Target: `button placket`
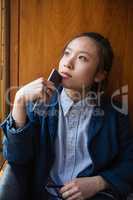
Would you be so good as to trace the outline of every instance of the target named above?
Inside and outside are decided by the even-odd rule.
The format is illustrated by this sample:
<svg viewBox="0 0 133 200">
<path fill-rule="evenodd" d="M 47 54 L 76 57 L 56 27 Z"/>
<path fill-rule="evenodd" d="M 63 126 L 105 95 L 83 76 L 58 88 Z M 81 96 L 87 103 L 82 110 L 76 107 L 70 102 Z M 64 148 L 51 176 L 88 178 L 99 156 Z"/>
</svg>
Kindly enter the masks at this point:
<svg viewBox="0 0 133 200">
<path fill-rule="evenodd" d="M 74 165 L 75 165 L 75 155 L 76 141 L 77 133 L 78 123 L 80 115 L 80 110 L 74 109 L 70 111 L 68 116 L 67 117 L 68 128 L 67 130 L 66 141 L 67 147 L 66 152 L 67 152 L 65 160 L 66 160 L 65 165 L 66 165 L 65 169 L 67 169 L 67 173 L 66 171 L 67 174 L 68 170 L 71 171 L 70 176 L 71 176 L 70 179 L 72 177 Z"/>
</svg>

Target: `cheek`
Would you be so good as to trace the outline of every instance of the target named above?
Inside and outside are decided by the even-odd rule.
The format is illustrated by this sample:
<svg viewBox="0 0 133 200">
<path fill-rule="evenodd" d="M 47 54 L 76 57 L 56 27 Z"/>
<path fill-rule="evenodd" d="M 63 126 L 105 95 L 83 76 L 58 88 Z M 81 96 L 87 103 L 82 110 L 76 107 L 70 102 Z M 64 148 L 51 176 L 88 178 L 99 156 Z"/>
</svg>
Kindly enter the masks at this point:
<svg viewBox="0 0 133 200">
<path fill-rule="evenodd" d="M 63 65 L 62 60 L 61 59 L 59 62 L 58 69 L 58 70 L 60 73 Z"/>
<path fill-rule="evenodd" d="M 95 70 L 91 68 L 88 69 L 79 71 L 78 75 L 78 79 L 82 81 L 80 82 L 83 82 L 85 85 L 90 84 L 92 83 L 94 79 L 95 73 L 96 70 Z"/>
<path fill-rule="evenodd" d="M 80 76 L 81 76 L 85 78 L 89 77 L 87 78 L 89 78 L 93 76 L 95 71 L 92 67 L 87 67 L 89 66 L 84 67 L 84 66 L 78 70 L 79 77 Z"/>
</svg>

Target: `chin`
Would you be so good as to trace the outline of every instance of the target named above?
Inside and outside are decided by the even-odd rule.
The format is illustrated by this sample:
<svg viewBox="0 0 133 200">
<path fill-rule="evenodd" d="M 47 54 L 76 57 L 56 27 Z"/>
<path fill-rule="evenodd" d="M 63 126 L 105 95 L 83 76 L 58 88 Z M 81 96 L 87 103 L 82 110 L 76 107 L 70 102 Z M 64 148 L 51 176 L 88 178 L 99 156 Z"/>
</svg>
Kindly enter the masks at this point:
<svg viewBox="0 0 133 200">
<path fill-rule="evenodd" d="M 78 91 L 81 89 L 71 84 L 62 84 L 62 85 L 64 88 Z"/>
<path fill-rule="evenodd" d="M 79 91 L 83 88 L 82 87 L 75 84 L 71 81 L 71 82 L 67 80 L 63 80 L 62 82 L 62 86 L 65 88 L 74 90 Z"/>
</svg>

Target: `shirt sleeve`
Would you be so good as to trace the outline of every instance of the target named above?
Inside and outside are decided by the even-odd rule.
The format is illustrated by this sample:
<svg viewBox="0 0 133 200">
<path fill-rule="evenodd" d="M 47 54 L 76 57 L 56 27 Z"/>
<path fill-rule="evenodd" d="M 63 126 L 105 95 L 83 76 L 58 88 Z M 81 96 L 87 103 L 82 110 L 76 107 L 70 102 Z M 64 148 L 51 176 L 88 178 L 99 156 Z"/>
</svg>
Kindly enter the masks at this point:
<svg viewBox="0 0 133 200">
<path fill-rule="evenodd" d="M 27 162 L 33 159 L 34 153 L 34 142 L 35 134 L 39 132 L 40 130 L 38 120 L 36 119 L 33 120 L 33 118 L 31 115 L 31 120 L 28 116 L 27 123 L 21 128 L 16 128 L 15 126 L 15 122 L 13 118 L 11 112 L 8 116 L 0 126 L 3 130 L 4 135 L 3 140 L 3 152 L 4 158 L 10 162 L 21 163 L 19 164 Z"/>
</svg>

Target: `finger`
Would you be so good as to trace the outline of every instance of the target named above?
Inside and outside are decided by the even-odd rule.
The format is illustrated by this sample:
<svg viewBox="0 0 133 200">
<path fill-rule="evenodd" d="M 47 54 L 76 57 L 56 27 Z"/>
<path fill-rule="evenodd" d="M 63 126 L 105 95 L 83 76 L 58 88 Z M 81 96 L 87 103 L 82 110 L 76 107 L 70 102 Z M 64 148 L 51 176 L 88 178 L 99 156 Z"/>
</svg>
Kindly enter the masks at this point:
<svg viewBox="0 0 133 200">
<path fill-rule="evenodd" d="M 62 193 L 70 189 L 75 185 L 73 184 L 75 183 L 71 182 L 66 184 L 60 189 L 61 194 Z"/>
<path fill-rule="evenodd" d="M 48 81 L 42 77 L 40 77 L 40 78 L 33 81 L 27 84 L 29 86 L 36 86 L 41 84 L 42 85 L 50 86 L 54 86 L 54 83 L 50 81 Z"/>
<path fill-rule="evenodd" d="M 27 83 L 27 86 L 37 87 L 41 86 L 39 87 L 47 87 L 53 89 L 51 90 L 55 90 L 55 86 L 53 82 L 45 80 L 44 78 L 40 78 L 36 80 L 32 82 L 31 81 L 28 85 Z"/>
<path fill-rule="evenodd" d="M 54 86 L 54 82 L 47 80 L 44 79 L 43 82 L 45 85 L 50 86 Z"/>
<path fill-rule="evenodd" d="M 47 85 L 45 86 L 53 92 L 56 90 L 56 87 L 51 85 Z"/>
<path fill-rule="evenodd" d="M 47 80 L 47 84 L 54 85 L 54 82 L 49 80 Z"/>
<path fill-rule="evenodd" d="M 27 84 L 29 85 L 33 84 L 31 85 L 39 83 L 42 83 L 46 80 L 42 77 L 41 77 L 37 79 L 36 79 L 29 83 Z"/>
<path fill-rule="evenodd" d="M 50 89 L 46 87 L 45 86 L 43 93 L 42 91 L 41 97 L 42 101 L 46 102 L 50 102 L 49 101 L 53 94 L 53 91 Z"/>
<path fill-rule="evenodd" d="M 45 86 L 53 91 L 57 90 L 56 89 L 55 85 L 53 84 L 54 85 L 47 83 L 49 84 L 45 84 Z"/>
<path fill-rule="evenodd" d="M 79 192 L 75 194 L 68 198 L 67 200 L 83 200 L 83 197 L 81 196 L 81 192 Z"/>
<path fill-rule="evenodd" d="M 73 187 L 69 190 L 68 190 L 62 194 L 62 197 L 65 198 L 71 197 L 73 195 L 79 192 L 79 191 L 78 187 Z"/>
<path fill-rule="evenodd" d="M 48 96 L 52 96 L 53 92 L 51 89 L 47 88 L 46 89 L 46 94 L 47 92 Z"/>
</svg>

